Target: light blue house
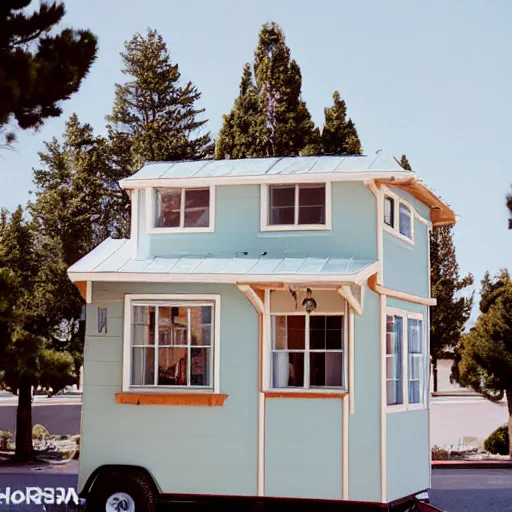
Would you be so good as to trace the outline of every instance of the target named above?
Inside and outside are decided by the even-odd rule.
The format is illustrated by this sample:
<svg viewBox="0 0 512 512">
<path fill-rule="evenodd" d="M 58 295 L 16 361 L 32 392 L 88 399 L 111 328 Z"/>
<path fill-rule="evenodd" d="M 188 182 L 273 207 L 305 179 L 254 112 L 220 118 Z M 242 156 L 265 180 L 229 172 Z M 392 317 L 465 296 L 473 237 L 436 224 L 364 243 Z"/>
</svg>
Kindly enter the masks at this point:
<svg viewBox="0 0 512 512">
<path fill-rule="evenodd" d="M 430 296 L 429 232 L 433 225 L 454 224 L 455 214 L 411 172 L 381 153 L 373 156 L 334 156 L 150 163 L 120 185 L 132 195 L 131 239 L 107 240 L 69 269 L 69 276 L 79 286 L 88 304 L 79 488 L 97 510 L 114 510 L 113 503 L 123 500 L 128 507 L 151 511 L 157 492 L 178 499 L 184 495 L 304 498 L 359 501 L 390 505 L 430 487 L 430 459 L 428 385 L 429 306 L 436 305 Z"/>
</svg>

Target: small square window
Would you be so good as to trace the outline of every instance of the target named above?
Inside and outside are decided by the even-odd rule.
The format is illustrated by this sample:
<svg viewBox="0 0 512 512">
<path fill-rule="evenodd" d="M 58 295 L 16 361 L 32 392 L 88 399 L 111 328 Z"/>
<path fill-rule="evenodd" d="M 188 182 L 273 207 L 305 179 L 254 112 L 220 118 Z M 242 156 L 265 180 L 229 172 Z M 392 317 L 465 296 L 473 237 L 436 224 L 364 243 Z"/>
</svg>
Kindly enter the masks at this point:
<svg viewBox="0 0 512 512">
<path fill-rule="evenodd" d="M 326 204 L 327 190 L 325 184 L 296 184 L 292 185 L 272 185 L 268 187 L 268 204 L 267 221 L 269 226 L 323 226 L 327 225 L 327 215 Z"/>
<path fill-rule="evenodd" d="M 386 196 L 385 195 L 384 202 L 384 223 L 391 227 L 394 227 L 394 216 L 395 202 L 393 198 Z"/>
<path fill-rule="evenodd" d="M 154 224 L 156 228 L 208 228 L 210 225 L 210 188 L 187 189 L 177 188 L 160 188 L 154 190 L 155 204 L 155 222 Z"/>
</svg>

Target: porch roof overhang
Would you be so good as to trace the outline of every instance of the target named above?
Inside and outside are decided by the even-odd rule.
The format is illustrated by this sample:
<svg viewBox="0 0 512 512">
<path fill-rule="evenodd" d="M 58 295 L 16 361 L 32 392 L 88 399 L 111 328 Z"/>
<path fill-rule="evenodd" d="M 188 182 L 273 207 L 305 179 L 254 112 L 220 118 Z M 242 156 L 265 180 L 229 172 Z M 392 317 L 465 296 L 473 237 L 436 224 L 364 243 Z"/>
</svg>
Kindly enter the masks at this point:
<svg viewBox="0 0 512 512">
<path fill-rule="evenodd" d="M 68 269 L 68 275 L 73 282 L 93 281 L 112 282 L 159 282 L 257 284 L 275 283 L 299 285 L 340 285 L 344 283 L 361 284 L 380 269 L 378 260 L 357 257 L 356 255 L 329 255 L 321 256 L 305 254 L 250 254 L 244 251 L 233 254 L 207 254 L 203 255 L 181 254 L 165 257 L 158 257 L 140 260 L 135 258 L 132 241 L 108 239 Z"/>
</svg>

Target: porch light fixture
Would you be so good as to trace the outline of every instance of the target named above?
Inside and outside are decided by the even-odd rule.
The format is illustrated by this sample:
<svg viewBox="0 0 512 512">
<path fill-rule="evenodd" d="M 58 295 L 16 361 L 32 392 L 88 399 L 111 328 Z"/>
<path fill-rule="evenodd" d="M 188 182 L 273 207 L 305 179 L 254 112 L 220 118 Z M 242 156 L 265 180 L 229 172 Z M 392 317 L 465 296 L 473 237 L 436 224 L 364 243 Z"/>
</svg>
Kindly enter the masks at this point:
<svg viewBox="0 0 512 512">
<path fill-rule="evenodd" d="M 316 300 L 312 297 L 312 290 L 309 288 L 307 288 L 306 293 L 306 297 L 302 302 L 302 306 L 306 312 L 306 313 L 310 314 L 311 313 L 317 308 L 317 304 Z"/>
</svg>

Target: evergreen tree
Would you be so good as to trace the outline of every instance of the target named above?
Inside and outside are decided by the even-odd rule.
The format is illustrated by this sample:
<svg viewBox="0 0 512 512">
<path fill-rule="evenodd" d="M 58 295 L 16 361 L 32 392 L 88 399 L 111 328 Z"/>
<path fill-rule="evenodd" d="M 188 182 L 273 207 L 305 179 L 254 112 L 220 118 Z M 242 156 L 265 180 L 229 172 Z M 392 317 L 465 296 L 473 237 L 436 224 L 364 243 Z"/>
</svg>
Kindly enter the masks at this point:
<svg viewBox="0 0 512 512">
<path fill-rule="evenodd" d="M 96 56 L 97 48 L 96 38 L 91 32 L 84 30 L 65 29 L 58 33 L 52 32 L 62 20 L 65 14 L 64 3 L 41 3 L 31 11 L 24 10 L 32 4 L 31 0 L 2 0 L 0 7 L 0 128 L 8 145 L 15 140 L 14 132 L 9 128 L 16 123 L 20 129 L 39 128 L 47 118 L 60 116 L 62 112 L 59 102 L 70 98 L 73 93 L 77 92 L 83 79 L 88 72 Z"/>
<path fill-rule="evenodd" d="M 34 182 L 37 188 L 35 202 L 29 204 L 30 211 L 34 220 L 38 235 L 51 240 L 60 247 L 63 262 L 62 279 L 66 278 L 66 269 L 85 255 L 110 235 L 117 235 L 127 229 L 122 223 L 123 217 L 119 215 L 119 208 L 123 201 L 122 194 L 117 183 L 111 179 L 110 150 L 108 143 L 104 138 L 95 136 L 90 125 L 80 123 L 75 114 L 67 121 L 62 143 L 55 138 L 46 145 L 46 151 L 39 154 L 42 167 L 34 170 Z M 85 319 L 82 313 L 83 301 L 77 289 L 66 279 L 66 285 L 61 288 L 60 299 L 70 306 L 59 322 L 60 330 L 55 336 L 55 341 L 62 349 L 71 352 L 77 376 L 83 359 L 82 355 L 85 335 Z"/>
<path fill-rule="evenodd" d="M 261 112 L 260 98 L 252 76 L 251 66 L 248 62 L 244 67 L 240 85 L 240 93 L 230 113 L 223 116 L 223 125 L 219 133 L 215 149 L 215 159 L 234 158 L 250 158 L 264 155 L 266 150 L 267 136 L 264 117 Z"/>
<path fill-rule="evenodd" d="M 437 305 L 431 309 L 430 346 L 430 352 L 433 371 L 433 390 L 438 391 L 437 366 L 438 360 L 453 353 L 463 334 L 466 323 L 470 316 L 473 303 L 473 295 L 467 297 L 461 294 L 466 287 L 473 285 L 473 278 L 471 274 L 460 279 L 459 266 L 457 262 L 451 226 L 441 226 L 432 228 L 430 240 L 431 278 L 432 296 L 437 299 Z"/>
<path fill-rule="evenodd" d="M 130 160 L 120 158 L 119 178 L 129 176 L 146 161 L 164 161 L 205 158 L 212 154 L 213 146 L 209 133 L 198 135 L 207 121 L 198 119 L 205 110 L 196 108 L 196 103 L 202 96 L 190 81 L 184 85 L 180 84 L 180 73 L 177 64 L 173 64 L 163 38 L 154 30 L 148 29 L 146 36 L 137 33 L 125 45 L 126 51 L 121 54 L 124 65 L 123 73 L 130 78 L 125 84 L 116 84 L 115 100 L 112 112 L 108 117 L 110 137 L 113 141 L 113 146 L 121 149 L 125 157 L 127 150 Z"/>
<path fill-rule="evenodd" d="M 430 328 L 430 355 L 433 371 L 433 389 L 435 393 L 438 389 L 437 368 L 438 360 L 448 355 L 452 355 L 453 351 L 459 342 L 471 312 L 473 301 L 473 295 L 467 297 L 460 293 L 473 284 L 473 276 L 469 274 L 461 279 L 453 241 L 452 226 L 432 227 L 430 238 L 431 294 L 437 301 L 437 305 L 431 309 Z M 399 163 L 404 169 L 412 171 L 411 167 L 406 155 L 402 155 Z"/>
<path fill-rule="evenodd" d="M 302 78 L 299 66 L 290 56 L 290 50 L 286 44 L 284 33 L 275 22 L 264 24 L 260 32 L 258 44 L 255 52 L 254 69 L 255 85 L 253 85 L 249 65 L 244 68 L 240 93 L 231 112 L 226 116 L 218 139 L 216 157 L 221 158 L 235 158 L 241 155 L 257 157 L 278 156 L 289 156 L 318 153 L 320 149 L 320 133 L 315 127 L 305 103 L 301 97 Z M 249 112 L 248 124 L 242 123 L 242 117 Z M 245 84 L 251 84 L 246 90 Z"/>
<path fill-rule="evenodd" d="M 474 327 L 463 338 L 457 349 L 457 355 L 452 373 L 455 380 L 462 386 L 472 388 L 489 400 L 495 402 L 499 401 L 505 396 L 507 400 L 509 416 L 508 428 L 509 432 L 509 439 L 512 439 L 512 284 L 508 271 L 501 271 L 492 281 L 487 273 L 482 282 L 480 307 L 481 311 Z M 512 457 L 512 442 L 509 446 L 509 453 Z"/>
<path fill-rule="evenodd" d="M 347 111 L 345 101 L 341 99 L 338 90 L 333 93 L 333 106 L 324 109 L 325 120 L 321 138 L 322 144 L 322 149 L 325 154 L 342 154 L 357 155 L 362 153 L 362 146 L 354 123 L 351 118 L 346 119 Z"/>
<path fill-rule="evenodd" d="M 71 383 L 74 379 L 70 357 L 59 351 L 52 343 L 56 325 L 69 308 L 69 304 L 61 299 L 61 294 L 70 284 L 59 246 L 52 241 L 37 234 L 32 223 L 24 219 L 23 211 L 20 206 L 9 218 L 4 211 L 0 228 L 0 275 L 3 282 L 0 287 L 0 382 L 19 395 L 16 422 L 16 458 L 21 461 L 29 460 L 32 456 L 31 387 L 37 385 L 43 372 L 53 381 L 58 380 L 61 385 Z"/>
</svg>

